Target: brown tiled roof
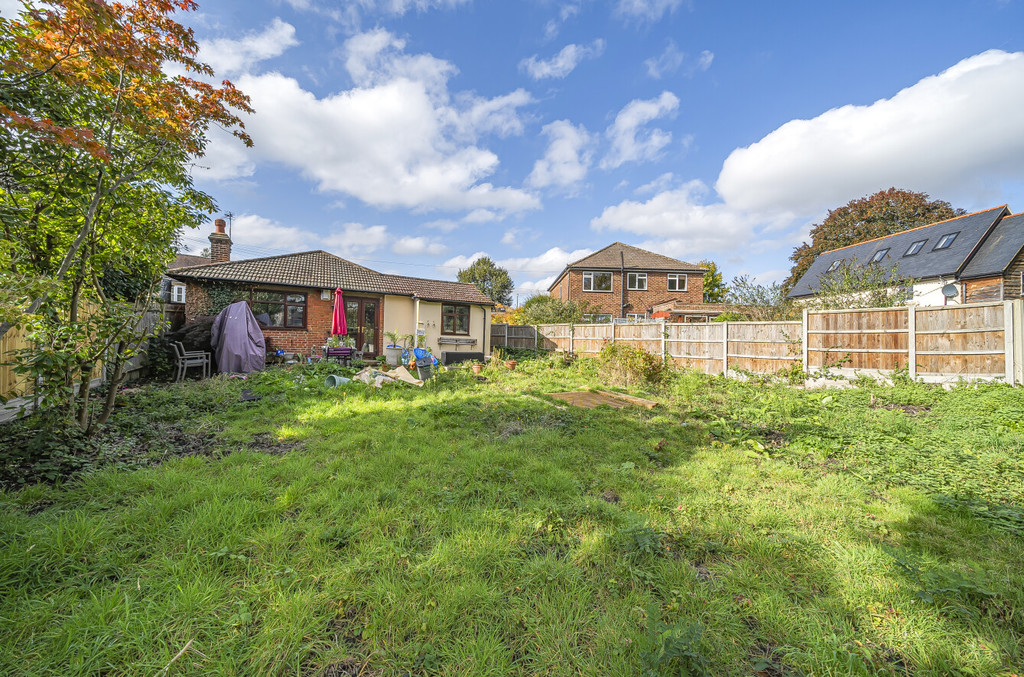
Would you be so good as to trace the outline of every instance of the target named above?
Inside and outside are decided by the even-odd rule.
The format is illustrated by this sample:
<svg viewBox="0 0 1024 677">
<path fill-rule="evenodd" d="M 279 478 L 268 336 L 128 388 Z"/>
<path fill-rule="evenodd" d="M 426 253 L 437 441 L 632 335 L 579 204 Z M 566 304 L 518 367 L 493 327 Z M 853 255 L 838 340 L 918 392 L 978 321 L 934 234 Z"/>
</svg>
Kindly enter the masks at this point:
<svg viewBox="0 0 1024 677">
<path fill-rule="evenodd" d="M 341 288 L 346 291 L 351 291 L 412 296 L 427 300 L 446 301 L 491 305 L 491 301 L 470 284 L 383 274 L 356 264 L 321 250 L 211 264 L 170 271 L 169 276 L 180 279 L 228 281 L 325 289 Z"/>
<path fill-rule="evenodd" d="M 182 254 L 178 254 L 173 262 L 170 264 L 169 269 L 172 269 L 202 265 L 206 265 L 211 263 L 211 259 L 207 257 Z"/>
<path fill-rule="evenodd" d="M 619 242 L 616 242 L 588 256 L 566 265 L 567 269 L 594 268 L 619 269 L 622 264 L 628 269 L 662 270 L 692 272 L 705 272 L 699 266 Z"/>
</svg>

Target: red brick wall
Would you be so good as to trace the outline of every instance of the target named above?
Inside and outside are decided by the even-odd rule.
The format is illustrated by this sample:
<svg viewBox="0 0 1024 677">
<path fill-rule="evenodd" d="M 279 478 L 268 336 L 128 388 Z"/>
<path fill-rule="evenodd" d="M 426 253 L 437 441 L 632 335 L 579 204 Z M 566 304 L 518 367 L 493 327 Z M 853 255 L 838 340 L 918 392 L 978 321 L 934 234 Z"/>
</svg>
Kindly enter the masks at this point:
<svg viewBox="0 0 1024 677">
<path fill-rule="evenodd" d="M 624 300 L 622 292 L 625 282 L 624 277 L 620 271 L 612 271 L 612 292 L 583 292 L 583 271 L 569 270 L 550 294 L 557 297 L 562 293 L 561 299 L 589 303 L 597 312 L 610 314 L 614 317 L 623 317 L 629 313 L 647 313 L 653 305 L 669 301 L 676 300 L 682 303 L 703 303 L 703 273 L 688 273 L 687 291 L 669 291 L 667 287 L 667 273 L 647 271 L 647 290 L 626 290 Z M 628 304 L 623 314 L 620 309 L 622 303 Z"/>
<path fill-rule="evenodd" d="M 287 352 L 299 352 L 309 356 L 321 354 L 323 345 L 330 332 L 333 319 L 333 293 L 331 300 L 321 300 L 319 288 L 304 290 L 307 295 L 306 322 L 306 329 L 262 328 L 268 351 L 281 349 Z M 207 306 L 207 296 L 201 285 L 189 281 L 187 285 L 185 310 L 186 322 L 190 322 L 200 316 Z M 269 289 L 273 288 L 268 286 L 260 289 Z M 239 294 L 249 293 L 245 291 Z"/>
</svg>

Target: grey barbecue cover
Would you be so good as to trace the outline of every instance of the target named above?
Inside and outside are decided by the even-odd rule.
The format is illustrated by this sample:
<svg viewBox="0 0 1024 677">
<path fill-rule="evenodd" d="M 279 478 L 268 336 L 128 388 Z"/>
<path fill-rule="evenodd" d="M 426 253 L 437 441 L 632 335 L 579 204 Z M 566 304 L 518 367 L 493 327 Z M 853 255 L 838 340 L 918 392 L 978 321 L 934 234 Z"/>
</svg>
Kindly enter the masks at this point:
<svg viewBox="0 0 1024 677">
<path fill-rule="evenodd" d="M 212 326 L 211 335 L 211 343 L 214 349 L 219 373 L 247 373 L 264 368 L 266 359 L 265 340 L 258 323 L 246 302 L 240 301 L 230 305 L 218 314 Z"/>
</svg>

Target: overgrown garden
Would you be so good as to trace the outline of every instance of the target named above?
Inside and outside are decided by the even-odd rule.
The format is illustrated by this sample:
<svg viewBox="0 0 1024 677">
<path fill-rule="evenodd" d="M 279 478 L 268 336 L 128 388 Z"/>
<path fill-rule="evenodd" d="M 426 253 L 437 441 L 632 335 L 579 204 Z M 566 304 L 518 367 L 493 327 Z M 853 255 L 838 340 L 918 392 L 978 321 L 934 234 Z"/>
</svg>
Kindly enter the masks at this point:
<svg viewBox="0 0 1024 677">
<path fill-rule="evenodd" d="M 630 390 L 660 403 L 655 409 L 564 408 L 545 393 L 606 384 L 600 361 L 520 355 L 515 372 L 489 365 L 477 379 L 466 369 L 443 373 L 422 387 L 324 387 L 324 366 L 270 370 L 254 377 L 140 387 L 118 395 L 107 433 L 89 440 L 89 462 L 20 488 L 5 474 L 0 549 L 0 669 L 6 674 L 155 674 L 170 665 L 168 674 L 431 675 L 435 674 L 1016 675 L 1024 664 L 1021 559 L 1024 554 L 1024 413 L 1017 390 L 1001 385 L 964 385 L 948 390 L 904 381 L 885 386 L 866 381 L 852 389 L 807 391 L 768 381 L 743 382 L 669 370 Z M 28 421 L 10 434 L 32 436 Z"/>
</svg>

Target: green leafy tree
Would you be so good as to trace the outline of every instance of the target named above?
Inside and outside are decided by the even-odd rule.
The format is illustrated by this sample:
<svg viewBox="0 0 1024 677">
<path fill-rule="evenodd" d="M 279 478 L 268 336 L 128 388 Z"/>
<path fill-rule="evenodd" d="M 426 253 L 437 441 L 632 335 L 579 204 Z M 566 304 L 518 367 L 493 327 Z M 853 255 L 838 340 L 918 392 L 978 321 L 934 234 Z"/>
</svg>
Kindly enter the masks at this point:
<svg viewBox="0 0 1024 677">
<path fill-rule="evenodd" d="M 470 266 L 458 272 L 457 277 L 459 282 L 474 284 L 478 290 L 493 301 L 508 306 L 512 301 L 512 292 L 514 288 L 514 283 L 507 270 L 497 265 L 488 257 L 482 257 L 473 262 Z"/>
<path fill-rule="evenodd" d="M 742 275 L 734 278 L 729 285 L 726 301 L 737 306 L 734 312 L 716 319 L 723 320 L 777 321 L 795 318 L 800 313 L 786 297 L 786 292 L 782 284 L 775 282 L 768 284 L 758 284 L 749 275 Z"/>
<path fill-rule="evenodd" d="M 807 307 L 817 309 L 872 308 L 892 307 L 905 305 L 912 295 L 915 280 L 899 274 L 899 263 L 887 266 L 876 263 L 861 264 L 855 260 L 840 265 L 836 270 L 826 274 L 820 278 L 816 295 L 808 300 Z"/>
<path fill-rule="evenodd" d="M 795 249 L 790 259 L 794 264 L 790 275 L 782 284 L 787 293 L 804 274 L 813 262 L 821 253 L 867 240 L 885 236 L 919 226 L 956 217 L 966 213 L 963 209 L 954 208 L 947 202 L 939 200 L 929 200 L 928 194 L 891 188 L 866 197 L 853 200 L 846 205 L 830 211 L 828 216 L 823 222 L 812 227 L 810 243 L 805 242 Z"/>
<path fill-rule="evenodd" d="M 527 300 L 523 305 L 519 314 L 520 322 L 528 325 L 566 323 L 581 323 L 583 315 L 591 312 L 591 307 L 587 302 L 563 301 L 548 295 L 536 295 Z"/>
<path fill-rule="evenodd" d="M 727 292 L 727 288 L 723 281 L 723 276 L 716 263 L 710 260 L 705 259 L 697 262 L 698 266 L 706 269 L 703 279 L 703 301 L 706 303 L 723 303 Z"/>
<path fill-rule="evenodd" d="M 208 127 L 219 124 L 250 144 L 235 111 L 250 111 L 248 100 L 227 81 L 216 87 L 197 77 L 213 76 L 211 69 L 195 59 L 198 49 L 190 31 L 173 20 L 175 12 L 196 10 L 194 1 L 133 0 L 117 3 L 100 0 L 49 0 L 14 19 L 0 18 L 0 227 L 5 245 L 0 256 L 0 288 L 16 290 L 0 296 L 0 336 L 16 324 L 26 327 L 34 347 L 18 356 L 19 369 L 44 390 L 42 397 L 64 403 L 53 410 L 70 415 L 89 433 L 109 415 L 126 364 L 153 329 L 140 321 L 150 305 L 154 284 L 173 256 L 179 230 L 200 225 L 215 206 L 211 198 L 193 187 L 190 168 L 205 149 Z M 89 390 L 89 375 L 100 359 L 108 366 L 110 394 L 96 407 Z"/>
</svg>

